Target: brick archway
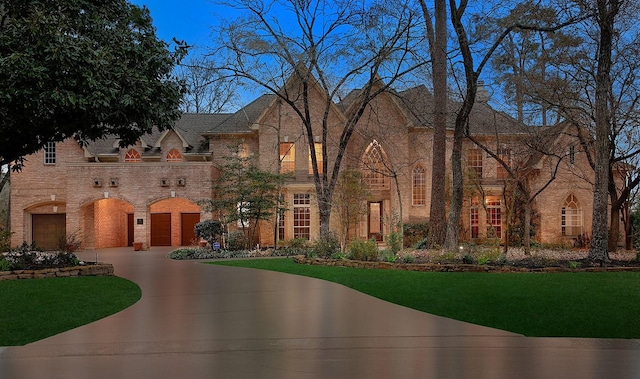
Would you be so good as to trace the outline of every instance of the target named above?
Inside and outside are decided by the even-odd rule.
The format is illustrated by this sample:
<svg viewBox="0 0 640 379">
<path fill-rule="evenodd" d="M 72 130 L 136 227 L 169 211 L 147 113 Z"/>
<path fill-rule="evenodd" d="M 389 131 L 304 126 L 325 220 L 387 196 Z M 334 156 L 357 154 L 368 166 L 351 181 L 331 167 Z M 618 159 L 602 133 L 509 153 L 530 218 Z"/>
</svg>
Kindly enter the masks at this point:
<svg viewBox="0 0 640 379">
<path fill-rule="evenodd" d="M 126 201 L 114 199 L 101 199 L 84 205 L 81 209 L 81 228 L 83 231 L 83 244 L 85 248 L 100 248 L 129 246 L 131 238 L 130 217 L 133 214 L 134 206 Z"/>
</svg>

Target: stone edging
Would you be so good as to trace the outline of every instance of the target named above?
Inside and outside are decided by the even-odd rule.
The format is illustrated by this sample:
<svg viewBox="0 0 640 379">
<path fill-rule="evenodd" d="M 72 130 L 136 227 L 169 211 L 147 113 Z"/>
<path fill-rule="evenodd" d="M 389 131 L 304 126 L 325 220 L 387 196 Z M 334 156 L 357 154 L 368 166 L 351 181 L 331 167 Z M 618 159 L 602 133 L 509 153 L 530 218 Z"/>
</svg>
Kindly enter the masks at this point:
<svg viewBox="0 0 640 379">
<path fill-rule="evenodd" d="M 4 271 L 0 272 L 0 281 L 7 280 L 30 279 L 44 278 L 63 277 L 86 276 L 114 276 L 114 268 L 112 264 L 102 263 L 93 265 L 77 266 L 61 268 L 52 268 L 36 270 L 24 270 Z"/>
<path fill-rule="evenodd" d="M 574 269 L 565 267 L 554 267 L 534 268 L 518 267 L 506 265 L 500 266 L 469 264 L 441 264 L 429 263 L 425 264 L 405 263 L 397 263 L 370 261 L 359 261 L 344 259 L 334 259 L 308 258 L 302 255 L 298 255 L 293 257 L 294 262 L 300 264 L 329 266 L 359 268 L 397 270 L 428 272 L 516 272 L 547 272 L 551 273 L 556 272 L 632 272 L 630 271 L 640 272 L 640 267 L 635 266 L 631 267 L 622 267 L 618 266 L 610 267 L 592 267 L 578 268 Z"/>
</svg>

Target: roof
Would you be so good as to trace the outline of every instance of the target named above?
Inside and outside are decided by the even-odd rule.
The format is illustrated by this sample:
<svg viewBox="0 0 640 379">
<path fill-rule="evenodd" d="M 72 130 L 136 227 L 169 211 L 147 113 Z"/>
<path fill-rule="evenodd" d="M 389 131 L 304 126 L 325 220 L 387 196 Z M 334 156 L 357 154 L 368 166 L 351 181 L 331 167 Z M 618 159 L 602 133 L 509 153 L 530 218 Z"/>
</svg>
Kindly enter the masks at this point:
<svg viewBox="0 0 640 379">
<path fill-rule="evenodd" d="M 211 129 L 229 117 L 229 114 L 204 114 L 184 113 L 171 130 L 175 132 L 182 141 L 185 148 L 185 153 L 192 154 L 208 153 L 208 141 L 202 134 Z M 85 149 L 92 155 L 103 156 L 118 155 L 120 150 L 118 144 L 119 141 L 116 135 L 109 135 L 104 138 L 88 143 Z M 162 154 L 159 148 L 161 140 L 167 135 L 167 131 L 161 131 L 155 126 L 151 133 L 143 135 L 140 139 L 142 146 L 149 150 L 143 152 L 143 156 L 153 156 Z"/>
<path fill-rule="evenodd" d="M 233 114 L 227 117 L 221 122 L 206 130 L 206 134 L 219 134 L 242 133 L 249 133 L 253 131 L 252 127 L 264 113 L 272 103 L 276 95 L 272 94 L 266 94 L 259 97 Z"/>
</svg>

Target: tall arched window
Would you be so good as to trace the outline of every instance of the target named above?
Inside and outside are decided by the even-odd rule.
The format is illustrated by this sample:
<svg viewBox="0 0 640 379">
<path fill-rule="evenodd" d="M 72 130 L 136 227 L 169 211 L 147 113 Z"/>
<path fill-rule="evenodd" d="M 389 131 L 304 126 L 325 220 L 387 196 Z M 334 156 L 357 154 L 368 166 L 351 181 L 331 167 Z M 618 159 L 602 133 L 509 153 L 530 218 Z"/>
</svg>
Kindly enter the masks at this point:
<svg viewBox="0 0 640 379">
<path fill-rule="evenodd" d="M 379 143 L 375 140 L 367 147 L 362 159 L 364 181 L 369 185 L 370 189 L 389 189 L 389 183 L 388 170 L 385 164 L 385 154 Z"/>
<path fill-rule="evenodd" d="M 139 152 L 138 151 L 134 149 L 130 149 L 125 155 L 124 161 L 127 162 L 139 162 L 141 161 L 141 157 Z"/>
<path fill-rule="evenodd" d="M 583 233 L 583 222 L 582 211 L 578 199 L 574 194 L 570 194 L 566 199 L 563 205 L 561 213 L 561 218 L 562 236 L 577 236 Z"/>
<path fill-rule="evenodd" d="M 416 165 L 413 170 L 412 177 L 413 188 L 412 191 L 412 204 L 415 206 L 421 206 L 426 204 L 426 176 L 425 169 L 420 165 Z"/>
<path fill-rule="evenodd" d="M 172 149 L 167 153 L 166 160 L 168 162 L 181 162 L 182 160 L 182 156 L 180 152 L 176 149 Z"/>
</svg>

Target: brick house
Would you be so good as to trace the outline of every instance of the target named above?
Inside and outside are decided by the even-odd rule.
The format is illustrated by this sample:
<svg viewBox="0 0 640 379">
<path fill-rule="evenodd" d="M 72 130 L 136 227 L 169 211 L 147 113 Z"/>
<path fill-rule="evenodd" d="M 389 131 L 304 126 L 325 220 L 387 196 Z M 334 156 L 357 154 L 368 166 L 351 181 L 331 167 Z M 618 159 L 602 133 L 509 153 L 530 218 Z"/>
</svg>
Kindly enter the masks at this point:
<svg viewBox="0 0 640 379">
<path fill-rule="evenodd" d="M 275 171 L 280 164 L 281 171 L 294 174 L 282 190 L 287 209 L 276 228 L 266 222 L 260 229 L 259 244 L 272 247 L 275 233 L 278 240 L 297 238 L 315 239 L 319 231 L 319 220 L 307 137 L 295 112 L 273 95 L 263 95 L 233 114 L 184 114 L 172 129 L 143 136 L 136 145 L 120 149 L 116 138 L 107 138 L 82 147 L 72 140 L 48 144 L 45 149 L 28 157 L 23 171 L 12 176 L 11 210 L 12 244 L 35 241 L 42 248 L 54 248 L 60 236 L 76 233 L 86 248 L 128 246 L 140 241 L 146 246 L 173 246 L 188 245 L 194 242 L 193 224 L 210 217 L 197 202 L 211 196 L 211 184 L 217 175 L 216 165 L 232 143 L 241 143 L 245 152 L 258 155 L 261 169 Z M 342 168 L 360 170 L 370 187 L 371 195 L 366 201 L 367 214 L 352 228 L 351 237 L 382 238 L 390 232 L 390 221 L 401 214 L 405 222 L 428 221 L 431 185 L 432 96 L 423 85 L 400 92 L 388 91 L 375 98 L 362 116 L 348 145 Z M 529 127 L 490 107 L 481 86 L 478 100 L 471 116 L 470 131 L 477 140 L 488 146 L 526 178 L 534 191 L 545 184 L 556 162 L 550 157 L 538 153 L 527 145 L 534 133 L 544 132 L 547 145 L 556 147 L 562 161 L 558 166 L 557 177 L 533 202 L 539 228 L 535 238 L 541 242 L 558 243 L 590 231 L 592 193 L 588 178 L 593 175 L 584 154 L 570 134 L 560 132 L 566 125 L 542 128 Z M 464 141 L 465 193 L 461 237 L 466 240 L 482 240 L 489 237 L 504 239 L 508 205 L 503 194 L 510 180 L 496 160 L 469 140 Z M 337 133 L 358 90 L 330 107 L 328 121 L 330 132 Z M 315 87 L 311 96 L 319 99 L 311 109 L 320 119 L 323 108 L 318 105 L 325 95 Z M 318 159 L 334 160 L 336 147 L 328 145 L 329 155 Z M 320 144 L 319 131 L 313 143 Z M 450 102 L 450 114 L 457 104 Z M 447 144 L 451 145 L 451 128 Z"/>
</svg>

